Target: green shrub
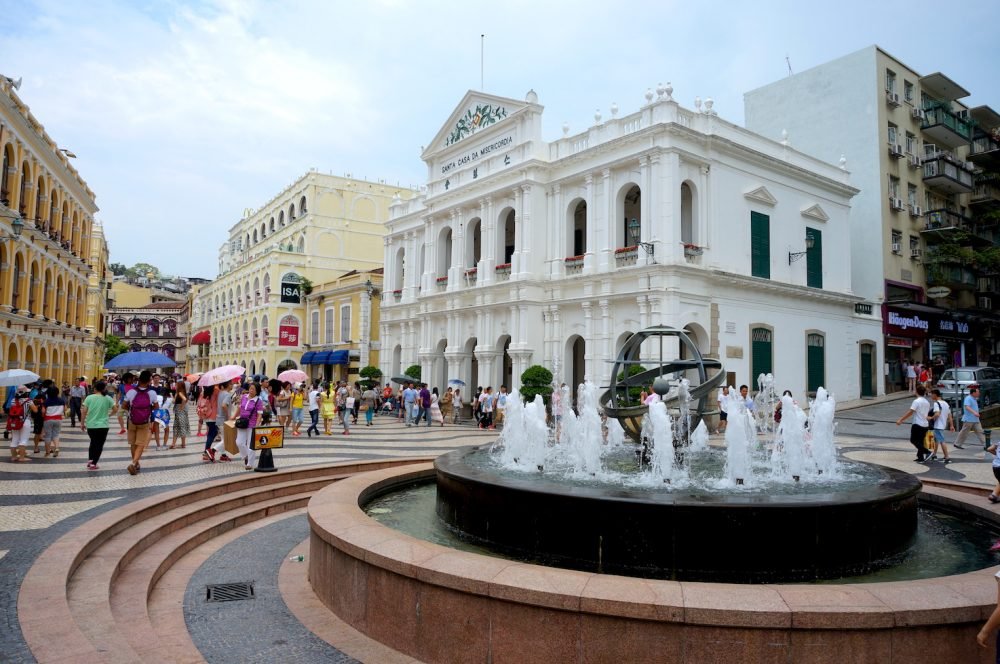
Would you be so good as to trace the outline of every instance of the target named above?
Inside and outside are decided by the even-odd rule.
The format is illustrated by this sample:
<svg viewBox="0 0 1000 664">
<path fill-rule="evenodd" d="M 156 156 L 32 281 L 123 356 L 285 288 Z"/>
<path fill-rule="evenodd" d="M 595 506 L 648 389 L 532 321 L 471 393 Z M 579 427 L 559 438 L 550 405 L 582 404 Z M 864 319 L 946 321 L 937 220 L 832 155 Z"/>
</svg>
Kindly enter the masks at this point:
<svg viewBox="0 0 1000 664">
<path fill-rule="evenodd" d="M 542 395 L 544 402 L 548 405 L 551 398 L 553 374 L 549 370 L 542 366 L 538 365 L 533 365 L 524 371 L 521 376 L 521 385 L 520 392 L 521 396 L 525 401 L 529 402 L 534 400 L 535 395 Z"/>
<path fill-rule="evenodd" d="M 419 381 L 421 380 L 421 369 L 420 365 L 412 365 L 404 371 L 404 375 L 414 379 L 414 380 Z"/>
<path fill-rule="evenodd" d="M 369 365 L 360 370 L 359 375 L 362 380 L 359 381 L 363 388 L 366 389 L 378 387 L 381 383 L 382 373 L 377 367 Z"/>
<path fill-rule="evenodd" d="M 627 400 L 619 396 L 619 406 L 634 405 L 638 403 L 642 392 L 643 386 L 639 385 L 627 388 L 628 399 Z M 637 364 L 631 366 L 625 371 L 619 373 L 616 380 L 620 382 L 624 380 L 626 375 L 631 376 L 637 375 L 647 370 L 642 366 Z"/>
</svg>

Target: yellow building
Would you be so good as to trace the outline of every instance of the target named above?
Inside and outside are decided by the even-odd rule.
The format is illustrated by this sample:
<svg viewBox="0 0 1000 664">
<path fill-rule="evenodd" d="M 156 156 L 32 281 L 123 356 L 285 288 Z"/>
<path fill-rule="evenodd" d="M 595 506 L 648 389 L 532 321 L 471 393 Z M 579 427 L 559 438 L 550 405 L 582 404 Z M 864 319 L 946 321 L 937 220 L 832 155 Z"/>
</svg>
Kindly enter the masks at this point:
<svg viewBox="0 0 1000 664">
<path fill-rule="evenodd" d="M 315 287 L 306 298 L 306 327 L 304 348 L 308 349 L 303 355 L 300 362 L 313 379 L 355 381 L 359 379 L 359 370 L 367 366 L 379 366 L 379 300 L 382 290 L 383 268 L 365 272 L 351 271 L 332 281 Z"/>
<path fill-rule="evenodd" d="M 411 198 L 412 191 L 380 183 L 322 174 L 311 170 L 254 212 L 250 211 L 230 229 L 227 242 L 220 248 L 218 278 L 201 289 L 192 308 L 192 330 L 208 343 L 208 361 L 195 366 L 208 368 L 225 364 L 246 366 L 248 375 L 261 374 L 272 376 L 287 368 L 297 368 L 306 349 L 302 335 L 305 329 L 306 299 L 316 284 L 326 284 L 351 271 L 370 272 L 382 266 L 384 227 L 393 199 Z"/>
<path fill-rule="evenodd" d="M 109 262 L 109 251 L 102 224 L 96 221 L 92 229 L 90 263 L 93 269 L 90 275 L 87 293 L 87 328 L 95 331 L 102 331 L 106 330 L 107 311 L 111 304 L 111 284 L 113 275 L 108 266 Z M 100 373 L 100 367 L 103 367 L 105 350 L 102 337 L 94 336 L 92 365 L 98 370 L 93 373 Z"/>
<path fill-rule="evenodd" d="M 190 371 L 187 361 L 189 314 L 188 301 L 161 301 L 134 307 L 114 307 L 108 311 L 108 333 L 120 338 L 128 347 L 129 351 L 160 352 L 176 362 L 176 372 L 184 374 Z"/>
<path fill-rule="evenodd" d="M 18 96 L 9 79 L 0 76 L 0 154 L 3 160 L 0 175 L 0 234 L 7 238 L 0 243 L 0 351 L 7 368 L 26 368 L 63 383 L 81 375 L 92 376 L 100 371 L 95 351 L 99 336 L 100 300 L 95 300 L 91 316 L 89 295 L 97 267 L 93 263 L 95 251 L 101 256 L 101 247 L 94 248 L 96 202 L 94 193 L 67 159 L 67 150 L 61 150 Z"/>
<path fill-rule="evenodd" d="M 152 304 L 168 302 L 187 302 L 187 295 L 183 293 L 177 293 L 158 288 L 138 285 L 120 279 L 114 281 L 111 286 L 111 298 L 113 306 L 124 308 L 137 308 Z"/>
</svg>

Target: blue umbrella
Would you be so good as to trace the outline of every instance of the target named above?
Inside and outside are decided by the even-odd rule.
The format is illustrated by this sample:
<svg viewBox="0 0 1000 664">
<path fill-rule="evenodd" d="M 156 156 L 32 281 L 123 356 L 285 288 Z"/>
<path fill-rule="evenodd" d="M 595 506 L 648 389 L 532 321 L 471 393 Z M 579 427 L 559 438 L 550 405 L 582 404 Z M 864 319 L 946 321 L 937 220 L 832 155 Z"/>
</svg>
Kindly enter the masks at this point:
<svg viewBox="0 0 1000 664">
<path fill-rule="evenodd" d="M 449 385 L 455 386 L 462 387 L 466 386 L 466 384 L 463 380 L 459 379 L 450 379 L 448 382 Z"/>
<path fill-rule="evenodd" d="M 176 367 L 176 363 L 164 354 L 159 352 L 139 351 L 123 353 L 117 356 L 105 364 L 106 369 L 122 369 L 126 370 L 150 368 L 171 368 Z"/>
</svg>

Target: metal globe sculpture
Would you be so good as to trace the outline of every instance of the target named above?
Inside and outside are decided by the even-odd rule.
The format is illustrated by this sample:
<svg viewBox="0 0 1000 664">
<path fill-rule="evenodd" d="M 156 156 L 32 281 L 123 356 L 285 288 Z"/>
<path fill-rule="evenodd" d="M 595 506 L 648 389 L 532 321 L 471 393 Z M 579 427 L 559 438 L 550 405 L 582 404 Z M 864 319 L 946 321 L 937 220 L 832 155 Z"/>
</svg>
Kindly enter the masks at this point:
<svg viewBox="0 0 1000 664">
<path fill-rule="evenodd" d="M 653 326 L 637 332 L 626 341 L 615 360 L 609 388 L 602 394 L 601 403 L 607 416 L 616 418 L 630 439 L 640 444 L 643 419 L 649 408 L 638 398 L 640 387 L 652 384 L 653 390 L 662 397 L 670 412 L 679 418 L 682 414 L 687 417 L 688 431 L 693 431 L 704 416 L 718 413 L 709 409 L 709 396 L 726 380 L 720 360 L 702 357 L 696 344 L 685 331 L 665 326 Z M 671 337 L 677 337 L 677 348 L 684 348 L 684 358 L 664 358 L 666 340 Z M 682 404 L 682 392 L 676 388 L 680 377 L 688 377 L 690 383 L 687 397 Z M 691 380 L 691 370 L 697 371 L 697 380 Z M 711 377 L 707 374 L 710 369 L 718 370 Z M 656 356 L 649 356 L 651 347 Z M 680 412 L 686 407 L 687 413 Z"/>
</svg>

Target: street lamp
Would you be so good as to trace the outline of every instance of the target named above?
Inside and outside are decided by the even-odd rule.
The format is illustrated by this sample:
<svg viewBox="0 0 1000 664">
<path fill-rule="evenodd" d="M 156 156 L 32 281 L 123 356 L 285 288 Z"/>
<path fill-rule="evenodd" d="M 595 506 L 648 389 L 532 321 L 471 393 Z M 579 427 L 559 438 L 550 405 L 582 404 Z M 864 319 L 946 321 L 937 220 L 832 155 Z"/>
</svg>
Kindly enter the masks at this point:
<svg viewBox="0 0 1000 664">
<path fill-rule="evenodd" d="M 67 149 L 59 149 L 59 152 L 61 152 L 67 156 L 65 157 L 72 158 L 77 158 L 77 155 L 71 151 Z"/>
<path fill-rule="evenodd" d="M 631 242 L 633 246 L 638 246 L 643 248 L 647 255 L 654 255 L 655 246 L 652 243 L 640 241 L 641 233 L 641 224 L 638 219 L 632 218 L 628 224 L 628 231 Z"/>
<path fill-rule="evenodd" d="M 366 281 L 364 285 L 369 296 L 369 297 L 378 296 L 379 294 L 377 287 L 375 286 L 369 278 Z"/>
<path fill-rule="evenodd" d="M 0 241 L 6 242 L 7 240 L 16 239 L 20 237 L 23 231 L 24 223 L 20 216 L 15 216 L 11 217 L 4 217 L 12 219 L 11 226 L 12 235 L 0 236 Z"/>
<path fill-rule="evenodd" d="M 789 265 L 805 256 L 808 252 L 808 250 L 813 249 L 815 245 L 815 239 L 813 235 L 807 233 L 805 240 L 806 251 L 796 252 L 788 252 L 788 259 Z"/>
</svg>

